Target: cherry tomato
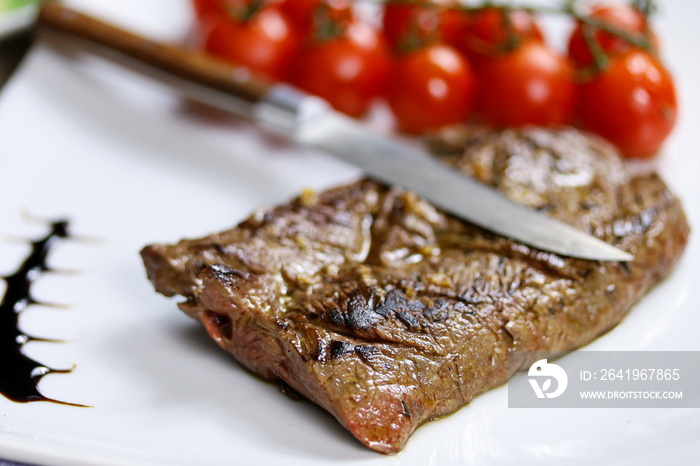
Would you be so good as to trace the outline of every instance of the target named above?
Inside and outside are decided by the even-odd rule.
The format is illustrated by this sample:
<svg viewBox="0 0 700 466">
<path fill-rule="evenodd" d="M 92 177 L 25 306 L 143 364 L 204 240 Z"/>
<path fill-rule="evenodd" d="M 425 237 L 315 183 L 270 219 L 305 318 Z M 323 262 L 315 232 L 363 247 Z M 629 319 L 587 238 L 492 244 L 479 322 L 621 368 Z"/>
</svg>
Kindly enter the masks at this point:
<svg viewBox="0 0 700 466">
<path fill-rule="evenodd" d="M 489 61 L 479 72 L 479 108 L 485 120 L 494 126 L 520 126 L 529 124 L 547 126 L 565 124 L 570 121 L 573 113 L 575 96 L 575 87 L 573 83 L 573 69 L 567 59 L 556 54 L 544 44 L 531 42 L 517 48 L 506 56 Z"/>
<path fill-rule="evenodd" d="M 220 15 L 225 14 L 225 9 L 223 5 L 222 0 L 192 0 L 192 4 L 196 14 L 199 19 L 205 18 L 211 15 Z"/>
<path fill-rule="evenodd" d="M 469 20 L 470 14 L 453 6 L 445 10 L 440 17 L 440 37 L 443 42 L 454 46 L 459 42 L 465 26 L 465 22 Z"/>
<path fill-rule="evenodd" d="M 240 65 L 248 67 L 253 71 L 272 79 L 279 80 L 286 78 L 288 69 L 298 50 L 300 40 L 296 31 L 282 13 L 276 7 L 264 7 L 246 21 L 239 20 L 230 15 L 211 17 L 203 26 L 204 48 L 207 52 Z"/>
<path fill-rule="evenodd" d="M 445 126 L 465 121 L 471 111 L 474 89 L 476 80 L 468 62 L 451 46 L 440 44 L 428 46 L 398 57 L 393 66 L 391 75 L 398 78 L 387 88 L 386 98 L 396 118 L 399 127 L 404 131 L 412 133 L 422 133 L 438 129 Z"/>
<path fill-rule="evenodd" d="M 325 99 L 338 110 L 352 116 L 359 116 L 366 112 L 373 99 L 383 92 L 389 67 L 388 53 L 385 45 L 375 30 L 366 23 L 355 22 L 348 26 L 344 34 L 328 40 L 312 43 L 303 48 L 296 62 L 293 81 L 300 88 Z"/>
<path fill-rule="evenodd" d="M 313 31 L 314 27 L 314 21 L 317 15 L 322 14 L 328 14 L 330 20 L 341 22 L 346 25 L 353 21 L 352 4 L 352 0 L 283 0 L 280 6 L 281 11 L 289 18 L 304 35 L 307 35 Z M 325 12 L 319 8 L 324 6 L 328 9 Z"/>
<path fill-rule="evenodd" d="M 484 9 L 475 13 L 461 12 L 461 21 L 456 17 L 452 21 L 458 21 L 459 26 L 452 26 L 457 29 L 451 35 L 451 44 L 461 51 L 478 70 L 488 62 L 509 52 L 509 42 L 511 33 L 517 43 L 532 41 L 543 43 L 544 39 L 541 31 L 531 14 L 522 10 L 511 10 L 507 18 L 503 9 L 494 7 Z M 509 32 L 506 26 L 506 17 L 512 28 L 512 32 Z"/>
<path fill-rule="evenodd" d="M 607 4 L 593 7 L 589 16 L 593 19 L 601 21 L 643 39 L 647 26 L 646 19 L 634 8 L 626 4 Z M 593 64 L 593 56 L 584 37 L 584 25 L 579 21 L 569 40 L 568 48 L 570 57 L 578 67 L 584 68 Z M 594 36 L 602 51 L 610 55 L 618 55 L 629 50 L 634 47 L 619 37 L 604 31 L 598 30 Z M 650 38 L 652 45 L 656 46 L 656 40 L 653 34 Z"/>
<path fill-rule="evenodd" d="M 677 105 L 674 85 L 672 77 L 659 61 L 646 52 L 639 50 L 633 50 L 613 60 L 609 68 L 589 82 L 582 84 L 579 91 L 579 116 L 584 127 L 610 140 L 628 157 L 645 158 L 655 154 L 674 127 L 677 115 Z"/>
<path fill-rule="evenodd" d="M 443 15 L 447 13 L 447 7 L 455 5 L 452 0 L 394 0 L 386 3 L 382 20 L 382 29 L 384 37 L 393 48 L 403 48 L 407 42 L 429 42 L 436 41 L 439 37 L 440 27 L 443 19 Z"/>
</svg>

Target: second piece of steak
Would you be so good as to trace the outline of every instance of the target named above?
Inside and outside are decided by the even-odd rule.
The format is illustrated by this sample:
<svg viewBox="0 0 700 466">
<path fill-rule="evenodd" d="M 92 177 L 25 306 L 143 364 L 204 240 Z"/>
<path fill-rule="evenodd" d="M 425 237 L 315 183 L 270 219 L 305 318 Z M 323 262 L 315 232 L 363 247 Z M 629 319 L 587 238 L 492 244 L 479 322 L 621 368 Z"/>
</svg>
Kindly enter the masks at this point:
<svg viewBox="0 0 700 466">
<path fill-rule="evenodd" d="M 150 278 L 159 293 L 186 297 L 180 308 L 202 322 L 215 341 L 250 369 L 268 379 L 280 379 L 330 412 L 365 445 L 384 454 L 399 451 L 413 431 L 426 421 L 452 413 L 483 392 L 508 380 L 508 350 L 573 350 L 613 328 L 642 294 L 669 272 L 685 246 L 689 229 L 679 202 L 656 175 L 630 178 L 609 145 L 573 130 L 531 130 L 462 134 L 435 145 L 449 164 L 495 187 L 514 200 L 571 224 L 635 255 L 630 264 L 589 262 L 541 252 L 487 232 L 441 212 L 413 194 L 365 180 L 315 195 L 307 194 L 283 206 L 258 212 L 234 229 L 198 240 L 186 240 L 174 245 L 150 245 L 141 252 Z"/>
</svg>

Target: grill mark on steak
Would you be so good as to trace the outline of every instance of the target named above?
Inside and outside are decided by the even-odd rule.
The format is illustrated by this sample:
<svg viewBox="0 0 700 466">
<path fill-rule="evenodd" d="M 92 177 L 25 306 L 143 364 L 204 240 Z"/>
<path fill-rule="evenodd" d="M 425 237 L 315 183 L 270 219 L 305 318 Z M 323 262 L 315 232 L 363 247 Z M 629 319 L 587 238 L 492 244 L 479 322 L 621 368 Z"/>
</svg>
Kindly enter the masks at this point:
<svg viewBox="0 0 700 466">
<path fill-rule="evenodd" d="M 364 297 L 361 295 L 356 295 L 351 297 L 347 304 L 348 314 L 348 323 L 351 328 L 366 330 L 371 328 L 378 322 L 381 317 L 371 309 Z"/>
<path fill-rule="evenodd" d="M 336 359 L 346 354 L 353 353 L 355 350 L 355 346 L 351 343 L 343 341 L 333 340 L 330 347 L 330 359 Z"/>
<path fill-rule="evenodd" d="M 407 405 L 406 405 L 405 401 L 401 400 L 401 403 L 404 411 L 403 412 L 409 419 L 410 421 L 411 417 L 411 414 L 409 410 Z"/>
<path fill-rule="evenodd" d="M 365 445 L 386 454 L 400 450 L 412 432 L 424 422 L 453 412 L 481 393 L 507 381 L 509 350 L 560 351 L 576 349 L 614 327 L 644 292 L 669 273 L 684 248 L 689 229 L 680 204 L 656 175 L 630 178 L 609 145 L 573 130 L 524 130 L 493 133 L 477 130 L 450 133 L 431 143 L 449 164 L 496 188 L 515 201 L 535 208 L 547 205 L 546 213 L 636 255 L 632 264 L 588 262 L 539 251 L 495 235 L 443 213 L 413 194 L 365 180 L 318 194 L 311 204 L 298 199 L 274 209 L 258 212 L 232 230 L 200 239 L 146 247 L 142 252 L 149 278 L 160 293 L 186 297 L 181 309 L 202 322 L 214 339 L 247 367 L 267 379 L 280 379 L 329 411 Z"/>
<path fill-rule="evenodd" d="M 416 317 L 408 312 L 404 311 L 398 311 L 396 314 L 397 316 L 409 329 L 414 330 L 420 329 L 420 324 Z"/>
<path fill-rule="evenodd" d="M 244 280 L 249 278 L 249 274 L 245 272 L 235 269 L 223 264 L 214 264 L 209 267 L 222 280 L 233 284 L 236 278 L 244 279 Z"/>
</svg>

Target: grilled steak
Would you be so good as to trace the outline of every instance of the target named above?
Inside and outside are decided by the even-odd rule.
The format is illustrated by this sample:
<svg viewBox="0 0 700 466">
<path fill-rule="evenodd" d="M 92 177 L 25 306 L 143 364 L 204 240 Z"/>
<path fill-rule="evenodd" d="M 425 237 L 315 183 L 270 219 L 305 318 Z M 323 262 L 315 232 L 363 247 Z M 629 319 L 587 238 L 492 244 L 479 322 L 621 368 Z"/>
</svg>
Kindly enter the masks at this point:
<svg viewBox="0 0 700 466">
<path fill-rule="evenodd" d="M 603 263 L 565 258 L 536 250 L 487 232 L 441 212 L 412 193 L 366 180 L 318 194 L 307 193 L 281 207 L 259 211 L 230 231 L 172 245 L 150 245 L 141 252 L 150 278 L 159 293 L 186 297 L 180 308 L 203 323 L 212 338 L 247 367 L 267 379 L 281 380 L 329 411 L 366 446 L 383 453 L 399 452 L 413 431 L 424 422 L 454 412 L 479 394 L 508 380 L 508 350 L 570 350 L 581 347 L 617 325 L 635 302 L 670 271 L 685 246 L 689 230 L 681 205 L 656 175 L 629 176 L 610 145 L 571 129 L 557 130 L 528 129 L 520 131 L 455 133 L 432 144 L 446 162 L 494 187 L 511 198 L 593 234 L 635 255 L 634 263 Z"/>
</svg>

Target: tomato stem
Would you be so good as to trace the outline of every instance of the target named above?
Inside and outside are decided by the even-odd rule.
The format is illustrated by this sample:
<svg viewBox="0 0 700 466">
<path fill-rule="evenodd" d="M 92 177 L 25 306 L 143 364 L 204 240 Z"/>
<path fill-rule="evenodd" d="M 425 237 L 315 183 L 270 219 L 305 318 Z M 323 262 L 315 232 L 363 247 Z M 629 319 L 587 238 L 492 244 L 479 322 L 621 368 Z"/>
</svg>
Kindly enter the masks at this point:
<svg viewBox="0 0 700 466">
<path fill-rule="evenodd" d="M 599 72 L 606 69 L 609 64 L 609 60 L 600 45 L 596 37 L 597 28 L 589 24 L 584 24 L 583 29 L 583 37 L 594 59 L 595 71 Z"/>
<path fill-rule="evenodd" d="M 619 38 L 631 45 L 643 49 L 652 54 L 656 54 L 656 50 L 652 41 L 647 19 L 657 8 L 654 0 L 632 0 L 632 6 L 643 15 L 647 24 L 643 33 L 639 34 L 630 33 L 606 22 L 589 16 L 579 11 L 577 7 L 580 2 L 579 0 L 566 0 L 560 7 L 521 4 L 499 5 L 494 5 L 492 1 L 487 0 L 480 5 L 470 6 L 457 6 L 458 9 L 468 12 L 477 12 L 489 8 L 498 8 L 503 10 L 504 27 L 509 35 L 504 43 L 504 51 L 509 51 L 518 46 L 518 37 L 513 37 L 514 32 L 512 26 L 509 13 L 514 10 L 520 10 L 535 14 L 558 15 L 566 15 L 581 22 L 584 26 L 584 37 L 594 59 L 597 71 L 602 71 L 608 66 L 609 60 L 596 38 L 596 32 L 603 31 Z"/>
<path fill-rule="evenodd" d="M 579 0 L 569 0 L 561 7 L 527 6 L 518 7 L 531 13 L 548 14 L 561 14 L 569 16 L 579 21 L 596 29 L 601 30 L 618 37 L 630 44 L 650 52 L 654 53 L 655 51 L 647 33 L 639 35 L 631 34 L 626 31 L 608 23 L 589 16 L 578 11 L 577 6 Z M 633 0 L 633 7 L 639 11 L 646 18 L 656 9 L 654 0 Z"/>
<path fill-rule="evenodd" d="M 646 19 L 647 19 L 658 10 L 657 3 L 653 0 L 632 0 L 632 7 L 638 11 Z"/>
<path fill-rule="evenodd" d="M 431 37 L 425 37 L 421 34 L 421 30 L 420 26 L 412 22 L 409 26 L 409 30 L 403 39 L 399 43 L 397 48 L 400 53 L 410 53 L 422 48 L 436 40 L 436 34 Z"/>
<path fill-rule="evenodd" d="M 519 46 L 521 41 L 519 38 L 512 21 L 510 8 L 504 8 L 502 15 L 504 29 L 506 32 L 507 37 L 503 44 L 504 52 L 509 52 L 513 50 Z"/>
<path fill-rule="evenodd" d="M 315 10 L 313 14 L 313 24 L 314 30 L 313 35 L 316 42 L 326 42 L 341 37 L 345 32 L 345 27 L 341 22 L 333 18 L 331 7 L 325 3 L 322 2 Z"/>
<path fill-rule="evenodd" d="M 468 12 L 477 12 L 489 8 L 499 8 L 505 11 L 522 10 L 535 14 L 566 15 L 571 17 L 595 28 L 604 31 L 620 38 L 630 44 L 650 52 L 655 52 L 652 44 L 647 34 L 635 35 L 628 32 L 606 22 L 588 16 L 578 11 L 576 7 L 580 0 L 567 0 L 561 7 L 553 7 L 537 5 L 516 4 L 508 5 L 494 5 L 492 1 L 486 1 L 480 5 L 470 6 L 459 5 L 455 8 Z M 633 7 L 639 11 L 643 16 L 647 17 L 656 10 L 656 3 L 652 0 L 633 0 Z M 504 14 L 504 19 L 508 16 Z"/>
<path fill-rule="evenodd" d="M 506 33 L 506 38 L 498 48 L 500 52 L 507 53 L 518 47 L 521 41 L 516 32 L 512 23 L 511 12 L 519 10 L 534 14 L 557 15 L 565 15 L 581 22 L 584 26 L 584 39 L 594 59 L 594 72 L 604 71 L 611 62 L 600 45 L 596 36 L 598 31 L 603 31 L 619 38 L 629 44 L 655 55 L 657 52 L 653 43 L 647 19 L 657 8 L 655 0 L 630 0 L 633 8 L 637 10 L 645 19 L 645 27 L 644 32 L 637 34 L 631 33 L 597 18 L 593 18 L 580 11 L 578 7 L 580 0 L 566 0 L 559 6 L 551 6 L 520 4 L 497 5 L 491 0 L 484 0 L 480 5 L 455 5 L 455 9 L 469 13 L 476 13 L 488 9 L 501 9 L 503 18 L 503 26 Z M 426 41 L 418 41 L 416 37 L 407 37 L 401 48 L 404 51 L 414 50 Z M 402 0 L 408 3 L 413 3 L 417 0 Z"/>
<path fill-rule="evenodd" d="M 636 36 L 618 28 L 604 21 L 582 15 L 580 16 L 574 16 L 575 18 L 583 23 L 596 29 L 605 31 L 622 39 L 630 44 L 640 48 L 642 48 L 649 52 L 654 52 L 651 42 L 647 36 L 643 35 Z"/>
<path fill-rule="evenodd" d="M 227 9 L 228 14 L 230 15 L 238 21 L 243 22 L 248 22 L 262 9 L 265 4 L 265 0 L 252 0 L 249 2 L 238 2 L 234 5 L 228 6 Z"/>
</svg>

